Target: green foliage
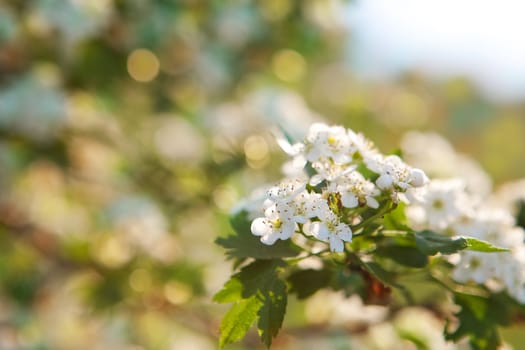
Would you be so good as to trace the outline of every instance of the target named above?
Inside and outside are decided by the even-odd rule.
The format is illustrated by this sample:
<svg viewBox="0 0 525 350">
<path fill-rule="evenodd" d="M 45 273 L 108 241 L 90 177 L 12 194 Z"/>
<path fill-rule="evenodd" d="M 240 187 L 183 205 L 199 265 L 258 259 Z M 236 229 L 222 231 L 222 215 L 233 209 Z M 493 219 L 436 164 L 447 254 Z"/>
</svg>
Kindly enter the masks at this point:
<svg viewBox="0 0 525 350">
<path fill-rule="evenodd" d="M 298 270 L 291 273 L 288 277 L 288 281 L 291 285 L 290 292 L 296 294 L 299 299 L 304 299 L 309 297 L 319 290 L 330 286 L 335 276 L 331 270 L 324 268 L 326 269 L 316 270 L 312 269 Z"/>
<path fill-rule="evenodd" d="M 466 250 L 482 252 L 490 253 L 499 252 L 508 252 L 511 250 L 509 249 L 495 246 L 489 242 L 483 240 L 479 240 L 475 238 L 469 237 L 465 237 L 462 239 L 465 239 L 467 243 L 467 247 Z"/>
<path fill-rule="evenodd" d="M 275 278 L 269 286 L 261 290 L 263 304 L 258 313 L 259 320 L 257 325 L 260 337 L 263 342 L 268 348 L 271 346 L 273 338 L 278 334 L 283 322 L 287 304 L 287 295 L 286 284 L 281 279 Z"/>
<path fill-rule="evenodd" d="M 285 241 L 279 241 L 271 246 L 265 245 L 255 236 L 251 233 L 250 226 L 250 221 L 246 218 L 247 212 L 242 212 L 232 217 L 231 222 L 234 232 L 227 236 L 217 238 L 215 242 L 219 245 L 226 249 L 226 255 L 232 258 L 243 258 L 272 259 L 295 256 L 300 252 L 299 248 L 293 245 L 289 240 Z"/>
<path fill-rule="evenodd" d="M 250 258 L 257 259 L 232 276 L 214 297 L 215 302 L 234 304 L 221 325 L 220 346 L 240 340 L 256 320 L 261 339 L 268 348 L 280 329 L 285 312 L 288 293 L 293 293 L 300 299 L 306 299 L 322 289 L 341 291 L 346 295 L 359 294 L 366 303 L 388 304 L 392 302 L 391 288 L 397 289 L 410 305 L 414 302 L 414 291 L 399 281 L 408 274 L 439 268 L 442 264 L 433 264 L 431 258 L 437 254 L 451 254 L 466 250 L 493 253 L 508 251 L 472 237 L 460 237 L 454 238 L 428 230 L 413 232 L 407 225 L 404 203 L 389 209 L 386 205 L 383 211 L 389 212 L 383 217 L 365 210 L 363 215 L 367 224 L 349 245 L 353 252 L 347 251 L 344 258 L 330 260 L 328 251 L 316 254 L 323 260 L 323 267 L 319 269 L 298 269 L 295 264 L 302 258 L 296 258 L 301 248 L 286 241 L 280 241 L 272 246 L 264 246 L 250 231 L 250 223 L 244 211 L 230 219 L 235 232 L 227 237 L 218 239 L 217 243 L 227 249 L 227 256 L 236 259 L 236 267 Z M 488 349 L 499 342 L 496 328 L 502 320 L 482 321 L 486 315 L 474 314 L 483 310 L 468 303 L 458 315 L 464 325 L 448 335 L 450 339 L 459 340 L 462 336 L 474 334 L 471 342 L 480 349 Z M 285 274 L 289 288 L 278 276 L 279 269 Z M 460 294 L 457 298 L 462 301 L 468 300 L 469 295 Z M 481 297 L 476 297 L 477 304 L 486 307 Z M 241 320 L 240 325 L 233 324 L 236 317 Z"/>
<path fill-rule="evenodd" d="M 525 200 L 519 200 L 516 204 L 517 210 L 516 221 L 517 225 L 525 229 Z"/>
<path fill-rule="evenodd" d="M 222 290 L 217 293 L 213 299 L 217 302 L 223 303 L 230 302 L 236 302 L 223 321 L 221 328 L 220 346 L 236 341 L 242 338 L 255 320 L 258 320 L 257 326 L 261 339 L 266 346 L 270 347 L 272 340 L 278 333 L 283 321 L 287 303 L 287 288 L 285 283 L 278 275 L 279 270 L 287 265 L 281 260 L 256 260 L 250 264 L 244 267 L 227 282 Z M 236 318 L 242 321 L 240 325 L 235 325 Z"/>
<path fill-rule="evenodd" d="M 262 302 L 255 296 L 236 302 L 226 314 L 221 322 L 220 329 L 221 335 L 219 339 L 219 348 L 221 349 L 226 345 L 237 341 L 243 338 L 257 318 L 258 311 L 261 307 Z"/>
<path fill-rule="evenodd" d="M 473 251 L 486 252 L 504 252 L 510 250 L 503 248 L 494 246 L 488 242 L 470 237 L 451 238 L 435 232 L 427 230 L 416 232 L 414 234 L 417 247 L 422 252 L 428 255 L 434 255 L 438 253 L 445 254 L 452 254 L 464 249 Z"/>
<path fill-rule="evenodd" d="M 511 316 L 509 305 L 512 304 L 502 296 L 492 295 L 486 298 L 472 295 L 458 293 L 454 293 L 454 302 L 462 308 L 456 315 L 458 319 L 458 325 L 456 329 L 452 331 L 446 330 L 445 334 L 447 339 L 457 341 L 465 336 L 469 336 L 469 341 L 473 349 L 478 350 L 486 350 L 498 348 L 501 344 L 501 340 L 497 328 L 498 326 L 508 324 Z"/>
<path fill-rule="evenodd" d="M 400 245 L 392 244 L 382 244 L 377 247 L 374 253 L 379 256 L 386 257 L 393 260 L 399 264 L 404 266 L 418 268 L 425 267 L 428 263 L 428 256 L 415 247 L 411 246 Z"/>
</svg>

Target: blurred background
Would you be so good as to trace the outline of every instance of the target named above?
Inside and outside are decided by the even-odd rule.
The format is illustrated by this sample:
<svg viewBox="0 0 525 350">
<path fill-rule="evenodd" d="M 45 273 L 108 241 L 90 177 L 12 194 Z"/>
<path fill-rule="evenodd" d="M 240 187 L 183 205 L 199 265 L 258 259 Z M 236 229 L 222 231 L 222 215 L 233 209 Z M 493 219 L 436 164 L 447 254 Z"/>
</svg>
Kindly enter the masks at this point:
<svg viewBox="0 0 525 350">
<path fill-rule="evenodd" d="M 518 0 L 501 2 L 388 0 L 263 0 L 259 1 L 141 0 L 4 0 L 0 2 L 0 349 L 216 349 L 219 322 L 228 306 L 211 303 L 211 297 L 227 279 L 232 268 L 213 239 L 229 231 L 228 216 L 233 207 L 258 186 L 278 180 L 283 157 L 270 131 L 278 124 L 299 140 L 313 121 L 341 124 L 366 134 L 386 153 L 401 148 L 408 161 L 439 177 L 466 175 L 472 191 L 507 206 L 517 195 L 525 196 L 525 184 L 516 182 L 498 195 L 489 194 L 506 182 L 525 177 L 525 54 L 523 6 Z M 274 343 L 276 349 L 407 349 L 413 337 L 435 349 L 454 348 L 441 340 L 442 322 L 427 310 L 412 308 L 391 315 L 381 306 L 364 306 L 360 300 L 322 292 L 306 302 L 290 301 L 282 335 Z M 262 349 L 255 332 L 230 349 Z M 510 343 L 520 329 L 505 332 Z"/>
</svg>

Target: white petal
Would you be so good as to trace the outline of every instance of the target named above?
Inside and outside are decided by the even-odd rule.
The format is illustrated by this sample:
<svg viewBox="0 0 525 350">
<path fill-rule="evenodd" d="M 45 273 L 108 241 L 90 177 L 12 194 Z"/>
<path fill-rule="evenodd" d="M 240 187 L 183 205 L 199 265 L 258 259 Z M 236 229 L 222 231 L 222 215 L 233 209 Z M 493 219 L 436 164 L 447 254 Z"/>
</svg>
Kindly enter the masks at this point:
<svg viewBox="0 0 525 350">
<path fill-rule="evenodd" d="M 338 164 L 344 164 L 349 162 L 352 160 L 350 156 L 349 156 L 344 153 L 338 153 L 334 154 L 332 158 L 333 158 L 334 162 Z"/>
<path fill-rule="evenodd" d="M 379 204 L 376 199 L 370 196 L 367 196 L 366 199 L 367 205 L 371 208 L 377 209 L 379 206 Z"/>
<path fill-rule="evenodd" d="M 297 223 L 302 224 L 304 224 L 308 221 L 307 217 L 306 217 L 302 215 L 295 215 L 293 218 L 293 220 Z"/>
<path fill-rule="evenodd" d="M 347 242 L 351 242 L 352 240 L 352 232 L 350 228 L 350 227 L 343 223 L 341 223 L 337 226 L 336 230 L 338 238 L 342 240 Z"/>
<path fill-rule="evenodd" d="M 278 240 L 280 235 L 276 232 L 271 232 L 261 237 L 260 241 L 264 244 L 268 245 L 272 245 Z"/>
<path fill-rule="evenodd" d="M 415 168 L 411 170 L 411 179 L 412 177 L 410 184 L 415 187 L 420 187 L 424 185 L 428 182 L 428 178 L 423 170 Z"/>
<path fill-rule="evenodd" d="M 400 182 L 402 181 L 398 182 L 397 184 L 401 189 L 406 190 L 411 187 L 410 186 L 408 183 L 404 182 Z"/>
<path fill-rule="evenodd" d="M 391 188 L 393 184 L 393 180 L 391 176 L 387 174 L 384 174 L 380 176 L 376 181 L 377 186 L 381 189 L 387 189 Z"/>
<path fill-rule="evenodd" d="M 296 225 L 295 227 L 295 222 L 286 222 L 282 224 L 281 229 L 280 239 L 285 240 L 285 239 L 289 239 L 293 234 L 295 231 Z"/>
<path fill-rule="evenodd" d="M 264 213 L 266 218 L 272 221 L 279 219 L 279 215 L 277 211 L 277 206 L 278 205 L 274 204 L 272 205 L 266 209 Z"/>
<path fill-rule="evenodd" d="M 311 234 L 318 239 L 322 240 L 326 240 L 328 237 L 328 231 L 325 225 L 320 222 L 312 222 L 309 226 L 309 233 Z"/>
<path fill-rule="evenodd" d="M 315 186 L 321 183 L 324 179 L 325 178 L 321 175 L 317 174 L 313 176 L 312 176 L 309 183 L 311 184 L 309 185 Z"/>
<path fill-rule="evenodd" d="M 341 199 L 342 205 L 347 208 L 354 208 L 358 206 L 358 198 L 353 193 L 349 192 L 346 192 L 342 194 Z"/>
<path fill-rule="evenodd" d="M 331 235 L 329 240 L 330 244 L 330 250 L 333 252 L 343 252 L 344 250 L 344 244 L 342 240 L 340 239 L 335 235 Z"/>
<path fill-rule="evenodd" d="M 293 167 L 299 169 L 303 169 L 307 162 L 307 161 L 303 155 L 298 155 L 293 158 L 292 163 Z"/>
<path fill-rule="evenodd" d="M 263 236 L 271 232 L 271 229 L 270 224 L 266 218 L 257 218 L 252 222 L 251 227 L 251 233 L 257 236 Z"/>
</svg>

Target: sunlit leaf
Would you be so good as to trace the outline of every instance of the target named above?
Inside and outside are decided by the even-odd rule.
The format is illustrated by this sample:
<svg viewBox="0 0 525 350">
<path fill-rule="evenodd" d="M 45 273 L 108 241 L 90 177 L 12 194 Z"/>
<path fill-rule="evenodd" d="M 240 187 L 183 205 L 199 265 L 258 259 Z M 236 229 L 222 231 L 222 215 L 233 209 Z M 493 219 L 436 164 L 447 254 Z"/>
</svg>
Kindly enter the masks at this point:
<svg viewBox="0 0 525 350">
<path fill-rule="evenodd" d="M 483 252 L 506 252 L 510 251 L 509 249 L 495 246 L 490 243 L 489 242 L 470 237 L 463 237 L 467 242 L 467 246 L 466 250 L 476 251 Z"/>
<path fill-rule="evenodd" d="M 214 301 L 224 303 L 224 302 L 245 301 L 255 298 L 259 303 L 255 311 L 258 321 L 258 330 L 262 341 L 269 347 L 273 339 L 277 334 L 283 322 L 287 301 L 287 291 L 286 284 L 278 277 L 278 269 L 286 265 L 282 260 L 256 260 L 249 265 L 244 267 L 227 282 L 221 291 L 214 296 Z M 234 332 L 236 337 L 241 332 Z M 228 336 L 229 342 L 234 341 Z M 246 333 L 247 329 L 241 337 Z"/>
<path fill-rule="evenodd" d="M 261 307 L 262 301 L 255 296 L 241 301 L 240 301 L 232 306 L 223 319 L 220 326 L 219 348 L 221 349 L 226 345 L 237 341 L 243 338 L 247 332 L 256 320 L 258 311 Z"/>
<path fill-rule="evenodd" d="M 271 345 L 273 339 L 278 333 L 282 325 L 286 311 L 287 299 L 286 285 L 281 279 L 274 279 L 272 284 L 268 285 L 266 289 L 262 290 L 262 298 L 263 304 L 258 313 L 259 318 L 258 325 L 259 334 L 264 344 L 269 348 Z"/>
</svg>

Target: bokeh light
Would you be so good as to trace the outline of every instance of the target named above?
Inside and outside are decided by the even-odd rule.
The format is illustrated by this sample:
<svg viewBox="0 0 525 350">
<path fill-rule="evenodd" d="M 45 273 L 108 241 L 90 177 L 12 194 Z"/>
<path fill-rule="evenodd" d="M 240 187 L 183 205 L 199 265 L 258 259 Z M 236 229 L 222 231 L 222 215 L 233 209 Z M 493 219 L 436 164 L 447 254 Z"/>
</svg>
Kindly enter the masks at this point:
<svg viewBox="0 0 525 350">
<path fill-rule="evenodd" d="M 250 190 L 279 180 L 284 173 L 296 171 L 291 163 L 279 168 L 283 156 L 274 136 L 287 137 L 291 143 L 302 138 L 311 123 L 323 121 L 365 132 L 384 152 L 395 152 L 439 177 L 467 176 L 466 188 L 487 196 L 509 180 L 516 186 L 489 199 L 511 208 L 523 189 L 525 136 L 524 105 L 521 100 L 499 100 L 498 83 L 482 91 L 470 74 L 428 74 L 410 58 L 409 42 L 441 44 L 456 39 L 430 40 L 435 33 L 408 31 L 401 46 L 392 45 L 388 31 L 396 14 L 376 5 L 386 1 L 310 0 L 218 1 L 185 1 L 48 0 L 25 2 L 9 1 L 0 3 L 0 349 L 215 349 L 224 306 L 212 303 L 212 297 L 230 275 L 231 263 L 213 240 L 232 233 L 228 215 L 244 208 L 257 208 L 266 192 Z M 375 346 L 373 335 L 384 335 L 386 348 L 407 348 L 397 329 L 406 331 L 406 319 L 424 320 L 430 328 L 417 332 L 432 335 L 436 328 L 426 312 L 384 316 L 380 308 L 373 309 L 335 293 L 319 293 L 307 302 L 290 299 L 287 320 L 293 326 L 276 339 L 272 348 L 277 350 Z M 468 18 L 489 16 L 488 5 L 468 1 L 458 6 L 451 5 L 443 12 L 468 31 Z M 512 67 L 520 67 L 519 56 L 507 52 L 522 52 L 520 25 L 516 23 L 516 31 L 490 55 L 496 63 L 514 57 Z M 410 15 L 426 6 L 409 0 L 387 5 L 399 12 L 407 23 L 397 31 L 424 25 L 424 18 Z M 501 30 L 511 26 L 494 20 L 483 20 L 486 41 L 495 43 Z M 369 52 L 363 27 L 379 34 L 380 49 Z M 352 17 L 364 8 L 380 10 L 381 17 L 361 22 Z M 404 71 L 389 75 L 370 74 L 389 68 L 380 64 L 388 59 L 404 67 Z M 506 70 L 482 76 L 500 82 L 513 76 Z M 302 268 L 321 269 L 318 259 L 304 260 Z M 259 349 L 250 338 L 235 349 Z M 471 52 L 482 52 L 481 43 L 467 42 Z M 364 54 L 374 54 L 364 67 L 357 64 Z M 441 21 L 443 33 L 457 32 L 445 21 Z M 469 7 L 470 17 L 457 14 Z M 355 325 L 361 332 L 347 336 Z M 502 11 L 510 16 L 511 5 Z M 524 344 L 523 335 L 514 344 Z"/>
<path fill-rule="evenodd" d="M 155 54 L 149 50 L 145 49 L 137 49 L 130 53 L 127 59 L 127 69 L 130 76 L 135 80 L 139 82 L 149 82 L 156 78 L 159 72 L 160 66 L 159 60 Z"/>
</svg>

